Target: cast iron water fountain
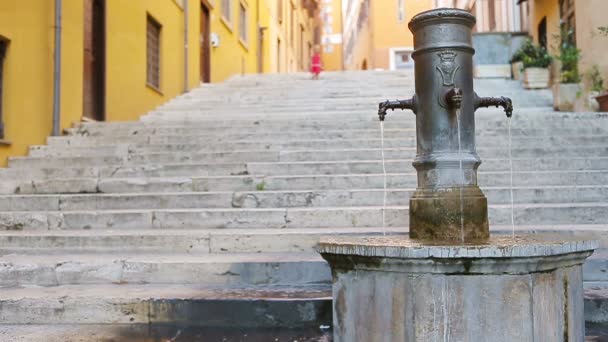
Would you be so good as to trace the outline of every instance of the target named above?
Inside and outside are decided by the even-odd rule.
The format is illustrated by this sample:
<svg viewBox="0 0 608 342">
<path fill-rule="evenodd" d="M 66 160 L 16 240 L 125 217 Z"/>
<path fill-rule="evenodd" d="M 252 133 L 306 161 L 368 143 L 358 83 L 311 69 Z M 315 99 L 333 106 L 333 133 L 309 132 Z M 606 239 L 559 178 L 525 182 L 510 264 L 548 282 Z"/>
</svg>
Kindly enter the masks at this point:
<svg viewBox="0 0 608 342">
<path fill-rule="evenodd" d="M 379 107 L 379 117 L 383 121 L 388 109 L 411 109 L 416 115 L 417 155 L 413 164 L 417 171 L 418 186 L 410 201 L 409 237 L 343 237 L 322 239 L 317 248 L 333 269 L 334 341 L 584 341 L 582 273 L 582 264 L 598 245 L 593 241 L 536 236 L 490 236 L 486 197 L 477 185 L 477 169 L 481 162 L 476 152 L 474 112 L 481 107 L 502 106 L 509 118 L 512 113 L 511 100 L 505 97 L 493 98 L 479 97 L 473 90 L 473 53 L 471 31 L 476 19 L 466 11 L 454 9 L 438 9 L 418 14 L 408 25 L 414 36 L 416 93 L 411 99 L 382 102 Z"/>
</svg>

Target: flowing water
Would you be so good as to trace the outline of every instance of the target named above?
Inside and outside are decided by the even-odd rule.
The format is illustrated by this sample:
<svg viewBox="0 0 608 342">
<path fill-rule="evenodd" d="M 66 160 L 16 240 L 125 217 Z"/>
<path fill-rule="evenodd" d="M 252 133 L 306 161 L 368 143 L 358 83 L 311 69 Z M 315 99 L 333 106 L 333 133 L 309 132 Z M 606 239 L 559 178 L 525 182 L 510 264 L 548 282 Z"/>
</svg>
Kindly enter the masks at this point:
<svg viewBox="0 0 608 342">
<path fill-rule="evenodd" d="M 510 192 L 511 214 L 512 237 L 515 238 L 514 214 L 514 207 L 513 184 L 513 171 L 512 148 L 512 141 L 511 126 L 512 118 L 507 116 L 508 138 L 508 151 L 510 171 Z"/>
<path fill-rule="evenodd" d="M 461 112 L 459 108 L 456 112 L 457 120 L 458 147 L 459 172 L 461 179 L 461 186 L 459 187 L 460 207 L 460 214 L 461 236 L 461 240 L 463 244 L 465 242 L 464 225 L 464 207 L 463 192 L 463 188 L 465 185 L 465 179 L 463 171 L 462 163 L 461 148 Z"/>
<path fill-rule="evenodd" d="M 387 191 L 387 176 L 385 164 L 384 141 L 384 122 L 380 121 L 381 145 L 382 166 L 383 174 L 383 194 L 382 217 L 382 225 L 383 235 L 386 235 L 385 228 L 386 230 L 386 213 Z"/>
</svg>

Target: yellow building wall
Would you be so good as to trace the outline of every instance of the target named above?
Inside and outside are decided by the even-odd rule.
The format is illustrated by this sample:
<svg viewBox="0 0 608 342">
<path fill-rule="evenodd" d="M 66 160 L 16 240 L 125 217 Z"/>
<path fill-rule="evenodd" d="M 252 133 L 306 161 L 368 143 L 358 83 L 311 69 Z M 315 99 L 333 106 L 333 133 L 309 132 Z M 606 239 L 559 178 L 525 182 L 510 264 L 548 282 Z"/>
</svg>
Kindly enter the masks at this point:
<svg viewBox="0 0 608 342">
<path fill-rule="evenodd" d="M 53 4 L 49 1 L 40 2 L 35 0 L 1 0 L 0 5 L 0 35 L 10 40 L 4 63 L 3 104 L 3 119 L 5 126 L 5 141 L 11 144 L 0 143 L 0 166 L 5 166 L 7 156 L 26 154 L 28 145 L 43 143 L 52 130 L 52 103 L 53 79 L 52 75 L 53 37 Z"/>
<path fill-rule="evenodd" d="M 608 37 L 603 35 L 599 34 L 598 27 L 603 26 L 608 26 L 608 21 L 605 14 L 608 13 L 608 1 L 602 0 L 577 0 L 575 4 L 576 30 L 576 37 L 577 47 L 582 51 L 579 66 L 579 71 L 583 74 L 589 73 L 593 65 L 597 65 L 604 80 L 604 86 L 608 88 L 608 60 L 606 57 L 608 54 Z"/>
<path fill-rule="evenodd" d="M 188 6 L 188 89 L 200 85 L 200 26 L 201 0 L 106 0 L 106 59 L 105 120 L 110 121 L 134 120 L 184 91 L 184 39 L 185 1 Z M 0 142 L 0 166 L 6 166 L 7 157 L 27 155 L 28 146 L 44 144 L 52 131 L 53 97 L 54 0 L 0 0 L 0 35 L 10 41 L 4 62 L 3 117 L 6 137 Z M 277 2 L 272 0 L 233 0 L 231 23 L 227 23 L 221 17 L 221 0 L 206 1 L 210 6 L 210 31 L 220 36 L 220 47 L 210 47 L 211 82 L 221 82 L 237 74 L 258 72 L 258 26 L 267 27 L 263 41 L 263 72 L 277 72 L 276 41 L 279 36 L 283 42 L 283 71 L 295 71 L 309 68 L 308 44 L 313 40 L 314 25 L 300 1 L 289 0 L 294 7 L 293 23 L 289 21 L 290 16 L 285 12 L 283 24 L 278 24 L 275 8 Z M 80 0 L 63 0 L 62 17 L 61 130 L 81 120 L 83 112 L 83 94 L 84 2 Z M 153 89 L 146 84 L 146 31 L 148 14 L 161 24 L 161 89 Z M 239 3 L 247 8 L 247 42 L 239 40 Z M 290 42 L 289 25 L 294 27 L 294 43 Z M 304 27 L 304 40 L 300 36 L 300 25 Z"/>
<path fill-rule="evenodd" d="M 119 1 L 106 1 L 106 121 L 117 121 L 136 120 L 143 114 L 183 92 L 184 56 L 184 45 L 183 10 L 173 1 L 155 1 L 141 0 Z M 160 89 L 156 90 L 146 84 L 146 32 L 148 15 L 154 18 L 161 26 Z"/>
<path fill-rule="evenodd" d="M 551 54 L 555 54 L 558 46 L 554 40 L 554 36 L 560 34 L 560 18 L 559 5 L 557 0 L 534 0 L 530 7 L 530 19 L 531 17 L 529 34 L 533 39 L 535 43 L 539 44 L 538 30 L 538 26 L 545 16 L 547 19 L 547 41 L 548 49 Z"/>
<path fill-rule="evenodd" d="M 322 52 L 322 57 L 323 69 L 327 71 L 335 71 L 343 69 L 343 43 L 333 44 L 321 46 Z M 342 0 L 332 0 L 331 3 L 321 5 L 331 8 L 331 12 L 327 15 L 331 17 L 331 34 L 342 35 L 343 16 L 342 11 Z M 331 52 L 326 48 L 330 46 L 332 47 Z M 323 33 L 327 35 L 327 32 Z"/>
<path fill-rule="evenodd" d="M 351 63 L 347 63 L 346 69 L 361 69 L 362 63 L 365 59 L 367 61 L 368 69 L 389 69 L 390 65 L 390 48 L 413 48 L 413 36 L 407 26 L 409 22 L 416 14 L 434 8 L 435 4 L 434 0 L 408 0 L 404 1 L 405 15 L 402 21 L 398 19 L 398 0 L 391 0 L 375 1 L 369 0 L 369 19 L 359 33 L 356 41 L 356 45 L 353 50 L 353 56 Z"/>
</svg>

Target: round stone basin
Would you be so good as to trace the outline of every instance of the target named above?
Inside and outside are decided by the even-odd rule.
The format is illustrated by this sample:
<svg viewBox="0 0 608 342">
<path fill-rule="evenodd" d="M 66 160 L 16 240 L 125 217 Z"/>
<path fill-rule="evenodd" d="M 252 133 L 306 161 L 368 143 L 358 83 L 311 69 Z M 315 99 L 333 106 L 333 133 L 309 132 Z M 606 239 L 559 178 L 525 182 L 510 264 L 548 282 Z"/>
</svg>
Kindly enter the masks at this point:
<svg viewBox="0 0 608 342">
<path fill-rule="evenodd" d="M 359 256 L 371 256 L 391 258 L 423 259 L 430 258 L 519 258 L 540 257 L 591 251 L 599 247 L 597 241 L 581 239 L 566 239 L 553 236 L 539 236 L 493 236 L 488 240 L 477 243 L 469 243 L 457 245 L 440 243 L 431 241 L 413 240 L 403 236 L 361 237 L 330 237 L 322 238 L 317 246 L 317 252 L 326 253 Z"/>
<path fill-rule="evenodd" d="M 598 246 L 597 241 L 538 235 L 534 236 L 495 236 L 484 242 L 459 245 L 447 245 L 415 240 L 399 236 L 373 237 L 342 237 L 322 238 L 316 249 L 331 264 L 333 279 L 334 341 L 580 341 L 584 340 L 582 263 Z"/>
</svg>

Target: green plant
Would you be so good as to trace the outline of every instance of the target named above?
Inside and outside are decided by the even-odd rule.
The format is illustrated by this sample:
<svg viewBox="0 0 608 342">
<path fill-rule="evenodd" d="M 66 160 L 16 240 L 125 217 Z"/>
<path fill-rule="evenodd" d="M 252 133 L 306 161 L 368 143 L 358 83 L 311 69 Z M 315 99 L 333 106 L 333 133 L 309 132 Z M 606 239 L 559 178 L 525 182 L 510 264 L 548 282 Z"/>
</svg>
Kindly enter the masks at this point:
<svg viewBox="0 0 608 342">
<path fill-rule="evenodd" d="M 574 31 L 563 28 L 562 27 L 561 34 L 555 36 L 555 38 L 559 44 L 559 54 L 554 57 L 561 62 L 561 79 L 562 83 L 579 83 L 581 80 L 578 67 L 578 63 L 582 52 L 574 45 Z"/>
<path fill-rule="evenodd" d="M 516 50 L 511 59 L 511 63 L 521 62 L 522 61 L 524 56 L 534 49 L 534 47 L 533 43 L 531 39 L 526 39 L 522 45 Z"/>
<path fill-rule="evenodd" d="M 259 191 L 264 191 L 266 187 L 266 185 L 265 181 L 261 181 L 263 182 L 257 184 L 256 186 L 256 190 Z"/>
<path fill-rule="evenodd" d="M 546 49 L 540 46 L 534 44 L 531 40 L 527 40 L 517 51 L 512 58 L 512 62 L 522 61 L 524 65 L 524 68 L 536 67 L 541 68 L 546 68 L 550 66 L 552 62 L 552 58 L 546 50 Z"/>
<path fill-rule="evenodd" d="M 601 35 L 608 36 L 608 26 L 601 26 L 603 27 L 598 27 L 598 30 Z"/>
<path fill-rule="evenodd" d="M 591 69 L 588 74 L 589 79 L 591 83 L 591 91 L 600 92 L 602 92 L 604 89 L 603 83 L 603 79 L 600 73 L 599 69 L 597 65 L 594 65 Z"/>
</svg>

